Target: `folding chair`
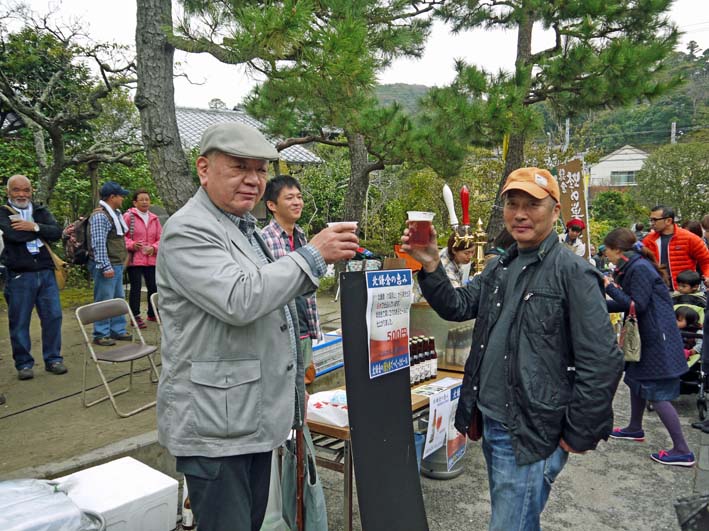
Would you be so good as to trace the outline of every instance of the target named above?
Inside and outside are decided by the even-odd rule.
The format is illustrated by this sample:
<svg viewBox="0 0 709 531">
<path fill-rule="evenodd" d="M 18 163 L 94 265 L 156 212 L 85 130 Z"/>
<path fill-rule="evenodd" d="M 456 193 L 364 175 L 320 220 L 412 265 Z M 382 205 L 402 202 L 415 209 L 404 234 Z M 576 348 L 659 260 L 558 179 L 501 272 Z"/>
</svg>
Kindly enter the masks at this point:
<svg viewBox="0 0 709 531">
<path fill-rule="evenodd" d="M 115 411 L 120 417 L 127 417 L 154 406 L 156 401 L 151 402 L 129 412 L 123 412 L 118 407 L 115 397 L 129 391 L 132 387 L 134 370 L 133 361 L 146 357 L 149 361 L 152 373 L 150 379 L 152 383 L 157 383 L 158 379 L 157 368 L 151 356 L 157 350 L 156 346 L 147 345 L 134 318 L 127 302 L 123 299 L 115 299 L 97 302 L 79 307 L 76 311 L 76 316 L 86 343 L 87 349 L 94 363 L 108 395 L 87 403 L 86 398 L 87 387 L 86 383 L 88 356 L 85 352 L 82 385 L 82 403 L 87 408 L 106 400 L 110 400 Z M 113 318 L 125 315 L 132 321 L 134 328 L 134 340 L 130 343 L 114 348 L 95 350 L 91 337 L 86 328 L 97 321 Z M 101 363 L 121 363 L 130 362 L 129 382 L 127 387 L 116 392 L 112 392 L 101 367 Z"/>
<path fill-rule="evenodd" d="M 154 315 L 159 327 L 162 331 L 162 324 L 161 319 L 159 314 L 158 303 L 158 293 L 156 292 L 150 296 L 150 303 L 153 309 Z"/>
</svg>

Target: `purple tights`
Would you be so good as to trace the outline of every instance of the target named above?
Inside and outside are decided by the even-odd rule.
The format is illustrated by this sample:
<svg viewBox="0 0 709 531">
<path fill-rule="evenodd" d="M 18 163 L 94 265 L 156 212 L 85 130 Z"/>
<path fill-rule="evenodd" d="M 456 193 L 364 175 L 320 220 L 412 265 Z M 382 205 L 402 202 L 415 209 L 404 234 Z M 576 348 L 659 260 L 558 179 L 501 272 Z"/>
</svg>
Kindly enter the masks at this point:
<svg viewBox="0 0 709 531">
<path fill-rule="evenodd" d="M 681 425 L 677 412 L 671 402 L 667 401 L 652 401 L 654 408 L 663 424 L 668 431 L 674 445 L 673 449 L 668 452 L 672 455 L 683 455 L 691 452 L 684 437 L 682 432 Z M 630 431 L 638 431 L 642 430 L 642 422 L 646 404 L 647 401 L 631 392 L 631 417 L 629 425 L 625 430 Z"/>
</svg>

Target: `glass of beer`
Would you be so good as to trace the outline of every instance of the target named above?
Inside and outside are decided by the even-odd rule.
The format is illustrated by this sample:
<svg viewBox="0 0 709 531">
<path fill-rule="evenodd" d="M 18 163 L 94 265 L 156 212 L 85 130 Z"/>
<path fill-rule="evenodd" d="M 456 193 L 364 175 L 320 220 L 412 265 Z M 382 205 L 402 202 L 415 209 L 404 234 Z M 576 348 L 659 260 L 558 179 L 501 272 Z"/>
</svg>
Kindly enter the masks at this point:
<svg viewBox="0 0 709 531">
<path fill-rule="evenodd" d="M 427 247 L 430 241 L 431 235 L 432 223 L 435 213 L 418 211 L 408 211 L 409 231 L 409 244 L 413 247 Z"/>
</svg>

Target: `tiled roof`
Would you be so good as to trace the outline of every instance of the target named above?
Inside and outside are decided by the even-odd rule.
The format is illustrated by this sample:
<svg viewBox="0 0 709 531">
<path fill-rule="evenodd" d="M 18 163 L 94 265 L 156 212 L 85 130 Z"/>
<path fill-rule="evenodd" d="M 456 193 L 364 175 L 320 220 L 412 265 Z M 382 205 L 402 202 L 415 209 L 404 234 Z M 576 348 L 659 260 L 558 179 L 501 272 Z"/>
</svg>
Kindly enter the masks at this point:
<svg viewBox="0 0 709 531">
<path fill-rule="evenodd" d="M 602 162 L 611 159 L 620 155 L 626 156 L 633 157 L 633 160 L 641 160 L 646 158 L 650 155 L 648 153 L 640 149 L 630 145 L 626 145 L 599 159 L 599 162 Z"/>
<path fill-rule="evenodd" d="M 203 131 L 209 126 L 217 123 L 233 121 L 244 123 L 262 131 L 266 128 L 263 123 L 239 110 L 211 109 L 203 109 L 176 107 L 176 114 L 177 123 L 183 145 L 188 150 L 198 145 Z M 287 163 L 308 164 L 317 164 L 323 162 L 319 157 L 301 145 L 295 145 L 280 151 L 281 159 Z M 274 146 L 282 139 L 266 135 L 267 138 Z"/>
</svg>

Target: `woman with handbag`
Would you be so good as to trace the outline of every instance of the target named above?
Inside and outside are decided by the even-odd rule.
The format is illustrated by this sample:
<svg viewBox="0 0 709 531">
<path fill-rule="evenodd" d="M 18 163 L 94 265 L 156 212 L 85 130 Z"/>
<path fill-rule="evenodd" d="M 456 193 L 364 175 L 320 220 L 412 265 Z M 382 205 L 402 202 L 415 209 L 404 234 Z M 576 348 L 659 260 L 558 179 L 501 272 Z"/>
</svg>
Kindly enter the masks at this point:
<svg viewBox="0 0 709 531">
<path fill-rule="evenodd" d="M 156 266 L 156 260 L 162 231 L 162 227 L 158 217 L 148 210 L 151 204 L 149 192 L 144 189 L 138 189 L 133 194 L 133 207 L 124 213 L 124 219 L 128 229 L 125 239 L 128 252 L 127 270 L 130 284 L 129 304 L 139 329 L 147 326 L 140 316 L 140 309 L 142 282 L 144 277 L 148 292 L 147 296 L 148 300 L 147 317 L 148 321 L 156 321 L 155 314 L 150 301 L 150 296 L 157 291 L 155 274 Z"/>
<path fill-rule="evenodd" d="M 680 376 L 688 370 L 683 351 L 683 344 L 676 321 L 667 283 L 667 274 L 663 266 L 658 265 L 652 252 L 637 242 L 633 232 L 623 227 L 612 231 L 604 238 L 606 256 L 617 266 L 614 275 L 614 283 L 604 276 L 605 290 L 612 300 L 608 301 L 608 312 L 630 312 L 632 303 L 636 312 L 640 343 L 640 360 L 626 363 L 624 381 L 630 390 L 631 408 L 630 423 L 624 428 L 615 428 L 610 436 L 615 439 L 623 439 L 644 442 L 642 423 L 646 402 L 651 402 L 672 440 L 674 448 L 651 454 L 653 460 L 663 464 L 689 467 L 694 465 L 695 459 L 683 435 L 678 414 L 670 401 L 678 397 L 680 389 Z"/>
</svg>

